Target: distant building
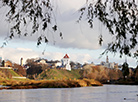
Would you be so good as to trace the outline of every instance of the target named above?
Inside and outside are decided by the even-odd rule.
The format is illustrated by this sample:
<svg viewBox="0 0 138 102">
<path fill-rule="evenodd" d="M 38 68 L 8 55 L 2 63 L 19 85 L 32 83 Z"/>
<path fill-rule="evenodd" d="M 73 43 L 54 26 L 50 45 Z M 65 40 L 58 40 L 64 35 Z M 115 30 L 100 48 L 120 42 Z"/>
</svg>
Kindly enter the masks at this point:
<svg viewBox="0 0 138 102">
<path fill-rule="evenodd" d="M 62 66 L 62 65 L 61 61 L 55 60 L 57 61 L 46 61 L 47 64 L 52 68 L 57 68 L 58 66 L 58 68 Z"/>
<path fill-rule="evenodd" d="M 62 67 L 63 65 L 66 69 L 67 70 L 71 71 L 70 60 L 69 56 L 66 54 L 61 61 L 62 61 Z"/>
<path fill-rule="evenodd" d="M 107 55 L 106 59 L 106 63 L 109 63 L 109 59 Z"/>
<path fill-rule="evenodd" d="M 42 59 L 41 59 L 39 63 L 42 64 L 46 64 L 46 60 Z"/>
<path fill-rule="evenodd" d="M 44 64 L 48 66 L 50 67 L 48 68 L 54 68 L 65 69 L 71 71 L 70 60 L 69 56 L 67 54 L 60 60 L 62 61 L 55 60 L 54 62 L 53 60 L 49 61 L 48 60 L 39 58 L 40 59 L 35 60 L 35 63 L 39 64 L 43 65 L 41 64 L 45 65 Z"/>
<path fill-rule="evenodd" d="M 114 69 L 118 69 L 118 63 L 113 62 L 109 62 L 109 59 L 107 55 L 106 60 L 106 62 L 102 61 L 100 65 L 101 65 L 108 68 Z"/>
<path fill-rule="evenodd" d="M 8 60 L 6 62 L 5 60 L 4 67 L 12 67 L 12 62 Z"/>
<path fill-rule="evenodd" d="M 37 59 L 35 62 L 38 64 L 47 64 L 47 60 L 45 59 Z"/>
<path fill-rule="evenodd" d="M 21 58 L 20 61 L 20 65 L 23 66 L 23 58 Z"/>
<path fill-rule="evenodd" d="M 58 67 L 62 66 L 62 62 L 61 61 L 57 61 L 55 64 L 56 67 Z"/>
</svg>

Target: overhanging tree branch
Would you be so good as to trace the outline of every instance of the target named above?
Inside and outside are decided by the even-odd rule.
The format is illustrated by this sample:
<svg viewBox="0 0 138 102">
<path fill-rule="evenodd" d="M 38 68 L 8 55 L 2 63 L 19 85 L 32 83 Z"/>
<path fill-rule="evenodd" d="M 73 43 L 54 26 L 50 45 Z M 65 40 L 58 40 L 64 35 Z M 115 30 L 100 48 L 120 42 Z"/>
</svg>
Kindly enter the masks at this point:
<svg viewBox="0 0 138 102">
<path fill-rule="evenodd" d="M 115 40 L 109 43 L 107 48 L 103 54 L 109 52 L 109 51 L 115 53 L 118 51 L 119 51 L 121 57 L 124 54 L 130 56 L 136 57 L 138 54 L 137 48 L 138 48 L 138 9 L 138 5 L 137 5 L 135 0 L 97 0 L 97 2 L 93 1 L 87 0 L 87 6 L 81 8 L 80 11 L 80 16 L 78 21 L 80 22 L 84 16 L 85 17 L 86 17 L 91 29 L 93 26 L 93 21 L 96 19 L 103 23 L 103 24 L 108 30 L 110 34 L 115 36 Z M 99 39 L 99 44 L 101 44 L 104 39 L 103 39 L 101 35 Z M 87 15 L 84 14 L 88 13 L 87 14 Z M 133 51 L 136 50 L 135 52 Z"/>
<path fill-rule="evenodd" d="M 84 16 L 85 18 L 86 16 L 87 21 L 90 26 L 90 28 L 93 28 L 93 22 L 96 18 L 97 19 L 104 24 L 104 25 L 108 30 L 111 35 L 115 37 L 115 38 L 116 39 L 109 43 L 107 48 L 104 53 L 111 52 L 115 53 L 118 51 L 121 57 L 123 54 L 137 58 L 138 56 L 138 6 L 136 2 L 136 0 L 86 0 L 87 2 L 86 6 L 81 8 L 79 11 L 80 11 L 80 16 L 78 22 L 80 22 Z M 51 2 L 50 0 L 2 0 L 2 3 L 4 7 L 8 7 L 9 9 L 8 14 L 7 12 L 6 16 L 8 19 L 9 23 L 13 24 L 12 25 L 10 30 L 10 34 L 9 39 L 13 39 L 16 35 L 22 36 L 26 36 L 34 34 L 40 30 L 46 31 L 49 28 L 54 32 L 58 30 L 58 26 L 54 19 L 54 17 L 53 13 L 54 7 Z M 43 40 L 46 44 L 49 40 L 44 32 L 44 34 L 39 35 L 37 45 L 40 45 Z M 31 26 L 31 32 L 29 35 L 27 31 L 25 32 L 22 31 L 22 27 L 26 26 L 28 27 L 29 23 Z M 99 42 L 101 45 L 104 40 L 102 34 L 99 39 Z M 60 37 L 62 38 L 62 33 L 60 33 Z"/>
<path fill-rule="evenodd" d="M 3 6 L 9 8 L 9 10 L 6 15 L 6 16 L 8 20 L 7 21 L 11 24 L 9 39 L 13 39 L 16 35 L 21 36 L 25 36 L 32 35 L 42 30 L 44 31 L 49 30 L 53 31 L 54 32 L 58 30 L 57 23 L 56 24 L 55 19 L 53 13 L 54 5 L 53 7 L 50 0 L 2 0 L 2 2 Z M 43 40 L 46 44 L 48 41 L 47 34 L 45 33 L 41 34 L 40 35 L 38 38 L 37 45 L 40 45 Z M 29 29 L 30 33 L 28 33 L 27 29 Z M 62 37 L 62 33 L 60 33 L 61 38 Z M 28 26 L 29 25 L 31 26 Z"/>
</svg>

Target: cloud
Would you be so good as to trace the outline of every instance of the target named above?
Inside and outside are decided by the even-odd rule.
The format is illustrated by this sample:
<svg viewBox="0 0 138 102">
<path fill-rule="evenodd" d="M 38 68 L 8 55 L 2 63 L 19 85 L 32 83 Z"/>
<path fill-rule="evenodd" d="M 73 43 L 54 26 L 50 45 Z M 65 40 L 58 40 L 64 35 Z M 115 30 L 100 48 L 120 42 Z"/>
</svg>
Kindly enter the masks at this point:
<svg viewBox="0 0 138 102">
<path fill-rule="evenodd" d="M 97 27 L 98 25 L 96 21 L 94 29 L 90 29 L 89 24 L 88 26 L 87 21 L 83 21 L 80 23 L 76 23 L 76 22 L 78 19 L 79 15 L 77 10 L 83 6 L 81 5 L 84 5 L 86 1 L 84 0 L 75 1 L 71 0 L 57 0 L 59 1 L 54 1 L 54 5 L 57 6 L 57 10 L 59 10 L 56 15 L 57 19 L 56 19 L 60 30 L 63 34 L 63 38 L 61 41 L 59 33 L 51 33 L 47 31 L 48 32 L 43 32 L 47 37 L 49 41 L 49 45 L 51 45 L 56 44 L 53 46 L 56 46 L 62 48 L 72 48 L 87 49 L 91 49 L 91 50 L 95 49 L 99 49 L 100 47 L 98 43 L 98 37 L 100 34 L 100 32 L 98 28 Z M 20 37 L 15 36 L 15 37 L 16 38 L 12 39 L 14 43 L 18 41 L 18 45 L 19 43 L 21 44 L 24 42 L 35 42 L 35 43 L 37 42 L 37 38 L 41 35 L 39 31 L 38 33 L 31 36 L 23 37 L 23 36 L 19 38 Z M 5 38 L 9 33 L 9 29 L 10 25 L 3 20 L 5 19 L 3 16 L 5 15 L 1 16 L 0 15 L 0 19 L 1 17 L 3 21 L 4 22 L 0 24 L 0 28 L 1 32 L 0 33 L 1 37 Z M 2 9 L 0 12 L 3 12 Z M 29 33 L 30 33 L 29 29 L 28 32 Z M 29 28 L 31 26 L 30 24 Z M 109 38 L 107 37 L 106 37 L 104 38 Z M 6 10 L 5 7 L 4 9 Z M 5 25 L 7 26 L 2 26 Z M 27 43 L 29 44 L 31 43 Z"/>
<path fill-rule="evenodd" d="M 81 7 L 87 2 L 84 0 L 55 0 L 57 1 L 53 3 L 56 3 L 53 5 L 56 5 L 59 9 L 61 13 L 67 11 L 71 9 L 75 9 L 76 10 L 80 9 L 80 7 Z"/>
<path fill-rule="evenodd" d="M 63 58 L 64 54 L 65 53 L 59 52 L 45 52 L 43 56 L 42 54 L 41 57 L 43 57 L 48 60 L 61 60 Z"/>
<path fill-rule="evenodd" d="M 91 63 L 93 60 L 92 56 L 88 54 L 71 54 L 70 57 L 72 61 L 82 63 L 82 64 L 87 63 Z"/>
<path fill-rule="evenodd" d="M 61 52 L 57 52 L 61 50 L 57 49 L 53 49 L 56 51 L 50 52 L 46 51 L 43 56 L 42 52 L 38 52 L 28 48 L 3 48 L 1 49 L 0 50 L 0 58 L 1 56 L 3 60 L 8 60 L 6 59 L 13 61 L 11 62 L 20 64 L 20 59 L 23 58 L 23 62 L 25 65 L 26 60 L 32 58 L 44 58 L 48 60 L 58 60 L 60 61 L 65 55 L 66 54 L 65 51 Z M 67 51 L 69 53 L 67 53 L 69 56 L 71 61 L 77 62 L 81 63 L 81 64 L 94 62 L 94 64 L 99 64 L 101 61 L 105 61 L 106 60 L 106 56 L 104 56 L 100 59 L 98 58 L 99 56 L 99 54 L 97 54 L 93 51 L 81 51 L 81 53 L 77 52 L 75 52 L 75 50 L 71 52 L 70 53 L 68 49 Z M 123 64 L 125 60 L 125 58 L 120 59 L 119 57 L 115 56 L 114 56 L 111 54 L 109 54 L 108 57 L 109 57 L 109 61 L 111 62 L 115 62 L 121 64 Z M 136 60 L 132 58 L 127 58 L 127 61 L 130 67 L 136 67 Z M 99 50 L 98 50 L 95 52 L 99 52 Z"/>
<path fill-rule="evenodd" d="M 29 52 L 34 50 L 27 48 L 17 48 L 17 50 L 22 51 L 28 52 L 29 50 Z"/>
<path fill-rule="evenodd" d="M 12 60 L 14 62 L 18 63 L 20 62 L 20 58 L 23 57 L 24 59 L 24 63 L 27 58 L 44 57 L 49 60 L 59 60 L 63 57 L 65 53 L 69 53 L 71 60 L 81 62 L 79 63 L 92 62 L 100 63 L 100 61 L 98 58 L 99 54 L 95 50 L 99 49 L 103 49 L 107 48 L 107 43 L 111 42 L 113 40 L 112 37 L 104 26 L 99 21 L 95 20 L 94 21 L 94 27 L 95 28 L 91 29 L 90 28 L 85 17 L 82 22 L 78 23 L 76 23 L 79 17 L 78 11 L 77 10 L 83 6 L 85 4 L 86 0 L 55 0 L 57 1 L 53 1 L 57 9 L 56 9 L 55 13 L 56 21 L 58 25 L 58 29 L 63 33 L 63 39 L 60 38 L 59 32 L 50 33 L 51 31 L 42 32 L 42 31 L 39 32 L 31 36 L 23 37 L 22 35 L 20 38 L 16 36 L 13 40 L 9 42 L 9 45 L 14 47 L 10 48 L 6 48 L 0 49 L 0 54 L 3 58 Z M 42 55 L 42 50 L 44 49 L 39 47 L 39 52 L 37 52 L 36 45 L 37 39 L 42 33 L 46 35 L 49 41 L 48 46 L 53 46 L 57 49 L 61 49 L 56 52 L 56 49 L 54 52 L 45 52 L 45 55 Z M 7 10 L 7 8 L 3 8 L 1 9 L 0 10 L 0 17 L 1 21 L 0 26 L 0 34 L 1 38 L 0 39 L 0 46 L 2 43 L 4 38 L 8 36 L 9 34 L 9 29 L 12 25 L 8 23 L 5 21 L 5 13 Z M 102 47 L 99 46 L 98 42 L 98 38 L 100 34 L 102 34 L 104 42 Z M 83 52 L 85 48 L 87 50 L 85 53 L 81 54 L 75 52 L 76 49 L 80 50 Z M 125 62 L 117 58 L 113 58 L 112 63 L 113 61 L 120 62 Z M 134 66 L 135 61 L 131 60 L 129 60 Z M 88 49 L 92 51 L 93 51 L 93 57 L 92 55 L 90 51 L 89 52 Z M 31 34 L 30 30 L 28 30 L 28 34 Z M 30 28 L 27 29 L 30 29 L 32 25 L 29 25 Z M 68 51 L 62 51 L 64 50 L 62 49 L 66 50 Z M 69 51 L 68 49 L 73 49 Z M 43 47 L 43 43 L 42 46 L 40 47 Z M 101 59 L 104 60 L 106 59 Z"/>
<path fill-rule="evenodd" d="M 32 58 L 40 58 L 38 57 L 44 58 L 48 60 L 61 60 L 64 56 L 67 53 L 59 52 L 45 52 L 43 56 L 41 52 L 32 51 L 34 50 L 27 48 L 3 48 L 1 49 L 0 50 L 0 58 L 1 56 L 3 60 L 8 60 L 6 59 L 13 61 L 11 62 L 20 64 L 20 59 L 23 58 L 23 63 L 25 63 L 27 59 Z M 92 60 L 92 56 L 88 54 L 82 53 L 84 54 L 75 53 L 72 53 L 68 54 L 70 58 L 71 61 L 82 63 L 82 64 L 86 62 L 91 62 Z"/>
<path fill-rule="evenodd" d="M 7 60 L 7 59 L 12 61 L 12 62 L 20 64 L 18 63 L 20 63 L 20 59 L 23 58 L 24 60 L 23 64 L 24 62 L 25 64 L 26 59 L 30 58 L 34 58 L 39 57 L 39 53 L 36 52 L 30 49 L 20 48 L 1 48 L 0 51 L 0 56 L 2 56 L 3 60 Z"/>
<path fill-rule="evenodd" d="M 64 22 L 61 21 L 60 23 L 60 27 L 64 29 L 62 29 L 63 34 L 63 38 L 61 41 L 60 39 L 56 39 L 56 45 L 62 48 L 72 48 L 87 49 L 99 49 L 100 47 L 98 41 L 98 37 L 100 34 L 99 29 L 95 28 L 94 29 L 90 29 L 88 24 L 86 22 L 76 23 L 75 22 L 74 18 L 72 21 Z M 59 38 L 58 36 L 54 38 Z M 67 18 L 66 16 L 65 18 Z M 77 18 L 76 19 L 77 21 Z"/>
</svg>

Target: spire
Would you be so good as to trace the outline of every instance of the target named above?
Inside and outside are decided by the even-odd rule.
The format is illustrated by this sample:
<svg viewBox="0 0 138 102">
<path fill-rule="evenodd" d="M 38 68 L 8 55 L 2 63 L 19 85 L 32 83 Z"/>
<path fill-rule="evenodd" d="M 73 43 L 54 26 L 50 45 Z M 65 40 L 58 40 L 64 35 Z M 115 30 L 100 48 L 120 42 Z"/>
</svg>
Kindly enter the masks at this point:
<svg viewBox="0 0 138 102">
<path fill-rule="evenodd" d="M 106 59 L 106 63 L 109 63 L 109 60 L 107 55 Z"/>
</svg>

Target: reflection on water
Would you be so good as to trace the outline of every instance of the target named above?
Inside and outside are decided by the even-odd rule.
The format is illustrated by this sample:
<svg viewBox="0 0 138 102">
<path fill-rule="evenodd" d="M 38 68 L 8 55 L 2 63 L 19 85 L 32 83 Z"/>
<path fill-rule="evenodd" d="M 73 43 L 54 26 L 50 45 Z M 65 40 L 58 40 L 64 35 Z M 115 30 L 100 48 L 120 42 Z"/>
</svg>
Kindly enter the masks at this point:
<svg viewBox="0 0 138 102">
<path fill-rule="evenodd" d="M 105 85 L 101 87 L 90 87 L 72 88 L 53 88 L 35 89 L 31 89 L 13 90 L 0 90 L 0 102 L 138 102 L 138 86 L 133 86 L 127 85 L 129 86 L 123 85 Z"/>
</svg>

